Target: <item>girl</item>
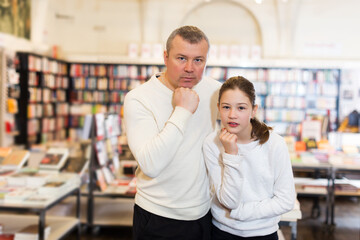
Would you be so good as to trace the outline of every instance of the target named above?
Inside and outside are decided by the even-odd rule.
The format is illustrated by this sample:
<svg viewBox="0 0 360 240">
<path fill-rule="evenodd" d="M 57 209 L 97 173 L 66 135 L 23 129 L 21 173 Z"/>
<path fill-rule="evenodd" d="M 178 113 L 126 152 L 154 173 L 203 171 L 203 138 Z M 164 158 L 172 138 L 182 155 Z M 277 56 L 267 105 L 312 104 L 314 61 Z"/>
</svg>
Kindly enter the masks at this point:
<svg viewBox="0 0 360 240">
<path fill-rule="evenodd" d="M 212 132 L 205 140 L 203 150 L 208 171 L 215 193 L 211 208 L 213 219 L 212 239 L 262 239 L 270 240 L 277 239 L 278 223 L 282 214 L 292 210 L 296 196 L 291 163 L 286 143 L 281 136 L 273 132 L 272 128 L 261 122 L 255 118 L 258 107 L 255 103 L 255 92 L 253 84 L 243 77 L 232 77 L 223 84 L 219 92 L 218 107 L 223 127 L 221 131 Z"/>
</svg>

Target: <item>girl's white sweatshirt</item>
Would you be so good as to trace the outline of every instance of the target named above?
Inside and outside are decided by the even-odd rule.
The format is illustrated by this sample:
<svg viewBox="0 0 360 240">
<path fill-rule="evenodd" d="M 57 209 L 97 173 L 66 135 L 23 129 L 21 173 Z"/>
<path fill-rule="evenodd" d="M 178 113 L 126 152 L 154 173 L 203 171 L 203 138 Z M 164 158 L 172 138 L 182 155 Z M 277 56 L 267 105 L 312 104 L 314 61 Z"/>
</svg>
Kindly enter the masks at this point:
<svg viewBox="0 0 360 240">
<path fill-rule="evenodd" d="M 219 132 L 215 131 L 206 138 L 203 148 L 206 164 L 215 193 L 212 204 L 211 209 L 213 217 L 213 224 L 220 229 L 235 235 L 246 237 L 267 235 L 277 231 L 281 215 L 293 209 L 296 196 L 292 168 L 287 146 L 283 138 L 272 131 L 268 141 L 261 145 L 256 141 L 246 144 L 238 144 L 239 151 L 237 155 L 226 154 L 219 138 Z"/>
</svg>

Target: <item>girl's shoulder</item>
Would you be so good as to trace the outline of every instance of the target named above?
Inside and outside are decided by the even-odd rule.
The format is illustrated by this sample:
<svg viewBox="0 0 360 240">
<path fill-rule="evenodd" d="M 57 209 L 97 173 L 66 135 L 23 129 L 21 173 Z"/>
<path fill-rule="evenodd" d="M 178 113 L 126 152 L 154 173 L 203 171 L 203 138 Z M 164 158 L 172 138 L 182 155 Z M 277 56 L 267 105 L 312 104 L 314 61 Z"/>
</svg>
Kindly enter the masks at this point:
<svg viewBox="0 0 360 240">
<path fill-rule="evenodd" d="M 214 130 L 216 131 L 212 131 L 210 134 L 209 133 L 206 137 L 204 142 L 209 143 L 213 143 L 217 141 L 218 138 L 219 140 L 219 130 Z"/>
<path fill-rule="evenodd" d="M 221 143 L 219 137 L 219 131 L 221 130 L 216 130 L 212 132 L 208 135 L 207 136 L 204 141 L 204 146 L 221 146 Z"/>
<path fill-rule="evenodd" d="M 273 131 L 275 130 L 271 130 L 270 133 L 268 141 L 267 141 L 269 145 L 274 146 L 278 146 L 284 144 L 286 144 L 284 138 L 279 134 L 275 132 Z"/>
</svg>

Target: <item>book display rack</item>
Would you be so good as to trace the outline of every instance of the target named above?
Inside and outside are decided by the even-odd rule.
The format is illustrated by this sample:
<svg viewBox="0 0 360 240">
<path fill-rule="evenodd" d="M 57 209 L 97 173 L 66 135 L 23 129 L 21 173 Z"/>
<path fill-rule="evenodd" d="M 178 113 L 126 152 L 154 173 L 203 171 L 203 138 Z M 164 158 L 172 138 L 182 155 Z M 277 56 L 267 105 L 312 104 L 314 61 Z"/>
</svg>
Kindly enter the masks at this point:
<svg viewBox="0 0 360 240">
<path fill-rule="evenodd" d="M 134 198 L 135 185 L 132 189 L 130 186 L 133 178 L 126 179 L 121 177 L 119 169 L 120 167 L 119 155 L 121 151 L 121 146 L 118 140 L 120 136 L 120 125 L 119 116 L 116 114 L 108 114 L 98 113 L 91 116 L 92 121 L 86 123 L 91 125 L 90 130 L 91 150 L 89 168 L 89 180 L 87 188 L 82 190 L 82 194 L 87 197 L 87 214 L 86 225 L 91 228 L 105 224 L 106 226 L 109 222 L 109 220 L 102 220 L 107 216 L 94 217 L 97 211 L 97 208 L 100 208 L 98 202 L 104 202 L 103 200 L 95 201 L 95 198 Z M 103 216 L 105 211 L 101 211 Z"/>
<path fill-rule="evenodd" d="M 59 140 L 65 140 L 67 137 L 68 117 L 69 107 L 67 96 L 68 82 L 68 64 L 65 62 L 42 56 L 29 53 L 20 52 L 16 54 L 18 59 L 17 70 L 20 76 L 20 88 L 19 111 L 16 117 L 17 125 L 19 129 L 19 135 L 15 137 L 16 144 L 24 144 L 27 148 L 32 144 L 44 143 L 48 141 Z"/>
<path fill-rule="evenodd" d="M 4 49 L 0 47 L 0 80 L 1 78 L 0 87 L 0 109 L 1 107 L 0 116 L 0 122 L 2 123 L 0 126 L 0 146 L 4 147 L 6 146 L 10 146 L 14 144 L 14 136 L 18 135 L 17 127 L 15 123 L 15 114 L 18 113 L 18 103 L 20 95 L 19 76 L 16 72 L 15 67 L 15 53 Z"/>
</svg>

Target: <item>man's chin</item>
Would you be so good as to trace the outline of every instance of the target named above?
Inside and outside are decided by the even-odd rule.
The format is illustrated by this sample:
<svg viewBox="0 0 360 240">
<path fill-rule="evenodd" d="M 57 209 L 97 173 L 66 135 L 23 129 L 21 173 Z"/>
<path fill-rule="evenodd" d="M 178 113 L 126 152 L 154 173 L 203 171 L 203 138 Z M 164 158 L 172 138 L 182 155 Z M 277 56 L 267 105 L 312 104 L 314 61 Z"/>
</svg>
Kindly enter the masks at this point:
<svg viewBox="0 0 360 240">
<path fill-rule="evenodd" d="M 191 88 L 190 89 L 194 87 L 196 85 L 193 83 L 181 83 L 180 82 L 179 87 L 187 88 Z"/>
</svg>

